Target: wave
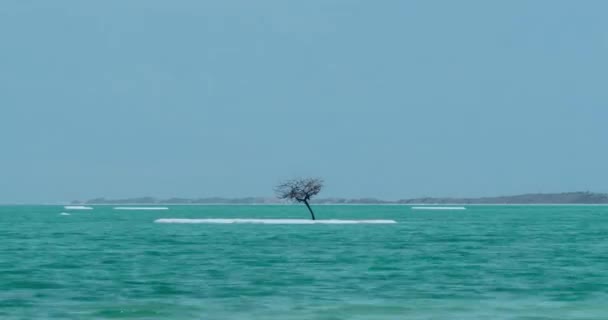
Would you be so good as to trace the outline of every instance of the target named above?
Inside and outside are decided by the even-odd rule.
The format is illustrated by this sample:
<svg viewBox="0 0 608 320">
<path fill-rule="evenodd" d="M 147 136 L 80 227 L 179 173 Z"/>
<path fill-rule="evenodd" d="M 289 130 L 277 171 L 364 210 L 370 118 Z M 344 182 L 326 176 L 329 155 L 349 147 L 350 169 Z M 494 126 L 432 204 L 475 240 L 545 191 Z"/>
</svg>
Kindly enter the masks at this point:
<svg viewBox="0 0 608 320">
<path fill-rule="evenodd" d="M 63 212 L 59 214 L 62 216 L 68 216 L 72 215 L 69 213 Z"/>
<path fill-rule="evenodd" d="M 112 209 L 117 210 L 136 210 L 140 211 L 151 210 L 169 210 L 169 208 L 167 207 L 115 207 Z"/>
<path fill-rule="evenodd" d="M 92 207 L 84 206 L 65 206 L 64 209 L 69 210 L 93 210 L 93 208 Z"/>
<path fill-rule="evenodd" d="M 398 222 L 392 220 L 338 220 L 334 219 L 326 220 L 291 219 L 188 219 L 166 218 L 164 219 L 158 219 L 154 221 L 155 223 L 178 224 L 394 224 Z"/>
<path fill-rule="evenodd" d="M 418 207 L 413 207 L 410 209 L 415 210 L 466 210 L 466 208 L 464 207 L 443 207 L 425 206 L 420 206 Z"/>
</svg>

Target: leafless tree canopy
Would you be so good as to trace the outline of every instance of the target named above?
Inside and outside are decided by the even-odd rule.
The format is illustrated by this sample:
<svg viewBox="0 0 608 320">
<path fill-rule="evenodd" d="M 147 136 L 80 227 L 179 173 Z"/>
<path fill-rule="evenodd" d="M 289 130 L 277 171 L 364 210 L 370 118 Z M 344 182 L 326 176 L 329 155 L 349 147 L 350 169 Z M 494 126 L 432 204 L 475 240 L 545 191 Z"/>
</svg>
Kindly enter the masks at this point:
<svg viewBox="0 0 608 320">
<path fill-rule="evenodd" d="M 300 202 L 307 202 L 314 196 L 318 194 L 321 190 L 323 186 L 323 180 L 316 178 L 308 178 L 304 179 L 295 179 L 286 181 L 277 186 L 275 190 L 278 198 L 281 199 L 294 200 Z"/>
</svg>

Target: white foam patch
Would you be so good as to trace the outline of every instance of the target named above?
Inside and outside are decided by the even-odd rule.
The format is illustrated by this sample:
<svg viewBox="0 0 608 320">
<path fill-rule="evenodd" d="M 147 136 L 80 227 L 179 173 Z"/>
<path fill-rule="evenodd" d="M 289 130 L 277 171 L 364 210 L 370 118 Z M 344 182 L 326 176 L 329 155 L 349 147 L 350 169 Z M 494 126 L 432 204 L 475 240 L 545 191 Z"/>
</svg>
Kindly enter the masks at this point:
<svg viewBox="0 0 608 320">
<path fill-rule="evenodd" d="M 444 207 L 426 206 L 421 206 L 419 207 L 413 207 L 410 209 L 415 210 L 466 210 L 466 208 L 464 207 Z"/>
<path fill-rule="evenodd" d="M 169 208 L 167 207 L 115 207 L 114 210 L 135 210 L 139 211 L 158 210 L 169 210 Z"/>
<path fill-rule="evenodd" d="M 157 223 L 178 224 L 394 224 L 398 222 L 392 220 L 334 220 L 336 219 L 328 220 L 319 220 L 297 219 L 177 219 L 170 218 L 166 219 L 158 219 L 153 222 Z"/>
<path fill-rule="evenodd" d="M 92 207 L 84 206 L 65 206 L 64 209 L 69 210 L 90 210 L 94 209 Z"/>
<path fill-rule="evenodd" d="M 64 212 L 60 213 L 61 216 L 70 216 L 71 214 Z"/>
</svg>

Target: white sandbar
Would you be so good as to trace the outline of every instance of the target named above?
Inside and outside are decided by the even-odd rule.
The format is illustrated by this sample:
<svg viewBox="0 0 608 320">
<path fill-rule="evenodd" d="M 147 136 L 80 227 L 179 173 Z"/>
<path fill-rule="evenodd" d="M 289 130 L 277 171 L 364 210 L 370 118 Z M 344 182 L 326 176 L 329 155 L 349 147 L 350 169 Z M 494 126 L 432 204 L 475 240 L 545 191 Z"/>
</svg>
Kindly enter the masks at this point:
<svg viewBox="0 0 608 320">
<path fill-rule="evenodd" d="M 64 206 L 64 209 L 69 210 L 90 210 L 94 209 L 92 207 L 84 206 Z"/>
<path fill-rule="evenodd" d="M 192 224 L 394 224 L 398 222 L 392 220 L 335 220 L 337 219 L 326 220 L 290 219 L 180 219 L 168 218 L 166 219 L 158 219 L 154 221 L 155 223 Z"/>
<path fill-rule="evenodd" d="M 464 207 L 445 207 L 427 206 L 420 206 L 418 207 L 413 207 L 410 209 L 415 210 L 466 210 L 466 208 Z"/>
<path fill-rule="evenodd" d="M 167 207 L 115 207 L 114 210 L 136 210 L 140 211 L 153 210 L 169 210 L 169 208 Z"/>
</svg>

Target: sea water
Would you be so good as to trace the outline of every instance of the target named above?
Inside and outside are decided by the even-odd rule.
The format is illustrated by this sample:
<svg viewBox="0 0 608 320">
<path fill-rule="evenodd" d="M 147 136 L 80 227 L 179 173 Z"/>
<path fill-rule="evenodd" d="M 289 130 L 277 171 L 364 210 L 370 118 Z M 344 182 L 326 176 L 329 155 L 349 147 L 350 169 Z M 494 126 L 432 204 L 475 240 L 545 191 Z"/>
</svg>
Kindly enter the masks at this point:
<svg viewBox="0 0 608 320">
<path fill-rule="evenodd" d="M 406 206 L 315 206 L 317 219 L 352 220 L 395 220 L 395 224 L 285 224 L 275 223 L 243 224 L 153 223 L 159 219 L 306 219 L 309 213 L 303 206 L 171 206 L 161 211 L 118 211 L 109 206 L 93 206 L 93 210 L 75 211 L 66 217 L 63 206 L 0 206 L 0 319 L 307 319 L 608 319 L 608 214 L 608 206 L 469 206 L 466 211 L 415 211 Z"/>
</svg>

